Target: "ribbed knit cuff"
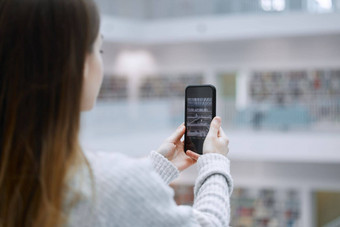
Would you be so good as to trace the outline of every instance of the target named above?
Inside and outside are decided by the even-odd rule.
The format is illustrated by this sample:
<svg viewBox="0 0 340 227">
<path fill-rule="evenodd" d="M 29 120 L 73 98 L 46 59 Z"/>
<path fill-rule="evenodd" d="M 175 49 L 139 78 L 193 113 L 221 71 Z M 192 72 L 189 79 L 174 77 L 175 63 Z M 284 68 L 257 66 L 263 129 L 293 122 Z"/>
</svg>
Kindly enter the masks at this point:
<svg viewBox="0 0 340 227">
<path fill-rule="evenodd" d="M 198 171 L 198 175 L 194 189 L 194 192 L 195 196 L 196 196 L 200 188 L 204 183 L 206 179 L 215 174 L 220 174 L 224 176 L 227 182 L 229 191 L 229 194 L 231 194 L 233 190 L 233 180 L 230 174 L 230 162 L 228 158 L 223 155 L 215 153 L 209 153 L 200 156 L 197 162 Z"/>
<path fill-rule="evenodd" d="M 155 151 L 151 151 L 148 157 L 151 161 L 154 169 L 161 177 L 165 182 L 167 184 L 168 184 L 173 180 L 178 177 L 179 173 L 179 170 L 166 158 L 161 154 Z"/>
</svg>

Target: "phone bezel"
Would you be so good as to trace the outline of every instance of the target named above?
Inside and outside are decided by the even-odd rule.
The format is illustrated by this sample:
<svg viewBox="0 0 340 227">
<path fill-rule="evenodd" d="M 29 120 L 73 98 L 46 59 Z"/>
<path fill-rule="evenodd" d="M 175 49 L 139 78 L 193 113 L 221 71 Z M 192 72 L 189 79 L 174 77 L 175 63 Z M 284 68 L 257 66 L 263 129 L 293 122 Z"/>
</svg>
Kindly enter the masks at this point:
<svg viewBox="0 0 340 227">
<path fill-rule="evenodd" d="M 186 128 L 187 126 L 187 106 L 188 90 L 190 90 L 192 88 L 210 88 L 212 91 L 212 120 L 216 115 L 216 90 L 215 86 L 211 85 L 212 84 L 209 84 L 205 85 L 191 85 L 186 87 L 185 92 L 185 116 L 184 123 Z M 187 129 L 185 130 L 184 139 L 184 150 L 186 153 L 186 139 Z M 199 152 L 198 154 L 200 154 Z"/>
</svg>

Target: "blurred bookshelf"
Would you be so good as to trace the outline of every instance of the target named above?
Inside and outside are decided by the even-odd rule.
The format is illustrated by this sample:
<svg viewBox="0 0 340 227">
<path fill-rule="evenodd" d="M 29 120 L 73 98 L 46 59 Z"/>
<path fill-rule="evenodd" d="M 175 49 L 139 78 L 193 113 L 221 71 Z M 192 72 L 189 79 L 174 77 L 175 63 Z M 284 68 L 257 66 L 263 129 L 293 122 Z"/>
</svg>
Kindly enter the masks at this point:
<svg viewBox="0 0 340 227">
<path fill-rule="evenodd" d="M 249 129 L 260 130 L 264 129 L 287 130 L 340 130 L 340 69 L 312 69 L 301 70 L 251 71 L 248 75 L 245 93 L 247 104 L 240 109 L 237 104 L 237 97 L 239 93 L 237 89 L 238 73 L 215 73 L 215 78 L 218 95 L 217 99 L 218 105 L 217 112 L 224 120 L 229 127 L 235 129 Z M 139 79 L 137 88 L 138 100 L 145 104 L 154 100 L 163 100 L 169 107 L 170 116 L 169 123 L 175 125 L 182 121 L 183 102 L 185 87 L 189 85 L 210 83 L 205 73 L 184 73 L 162 74 L 158 75 L 146 75 Z M 129 97 L 129 81 L 128 77 L 113 75 L 105 75 L 99 95 L 98 101 L 126 101 Z"/>
<path fill-rule="evenodd" d="M 233 193 L 231 199 L 231 225 L 237 227 L 251 227 L 282 226 L 288 227 L 299 226 L 301 207 L 301 201 L 299 193 L 297 190 L 260 189 L 248 188 L 236 188 Z"/>
<path fill-rule="evenodd" d="M 98 96 L 98 100 L 101 101 L 110 101 L 114 100 L 125 99 L 128 97 L 127 90 L 127 81 L 128 83 L 127 77 L 112 75 L 105 75 L 103 79 L 102 85 Z"/>
<path fill-rule="evenodd" d="M 139 82 L 137 87 L 140 100 L 151 99 L 165 99 L 170 98 L 183 97 L 186 86 L 193 84 L 203 84 L 205 80 L 202 74 L 193 74 L 185 75 L 181 74 L 177 75 L 147 75 L 141 78 Z M 104 75 L 103 81 L 101 89 L 98 98 L 99 101 L 122 100 L 126 100 L 128 97 L 128 77 L 121 76 L 115 75 Z"/>
<path fill-rule="evenodd" d="M 237 124 L 241 126 L 251 126 L 256 129 L 265 128 L 281 128 L 281 129 L 322 127 L 339 128 L 340 124 L 340 70 L 302 70 L 300 71 L 261 71 L 253 72 L 250 78 L 248 85 L 249 103 L 247 107 L 238 112 Z"/>
<path fill-rule="evenodd" d="M 249 86 L 252 102 L 257 103 L 261 102 L 274 104 L 278 105 L 282 105 L 296 103 L 308 103 L 321 101 L 322 103 L 326 100 L 333 101 L 339 100 L 340 96 L 340 70 L 315 70 L 313 71 L 291 71 L 283 72 L 285 71 L 267 72 L 255 72 L 252 77 Z"/>
<path fill-rule="evenodd" d="M 296 227 L 301 226 L 301 194 L 298 190 L 294 189 L 254 188 L 236 187 L 233 192 L 230 200 L 231 214 L 231 220 L 230 225 L 236 227 L 272 227 L 276 226 L 285 227 Z M 194 200 L 193 189 L 193 185 L 177 184 L 171 184 L 171 187 L 174 189 L 175 193 L 174 199 L 178 205 L 192 205 Z"/>
<path fill-rule="evenodd" d="M 204 84 L 204 79 L 203 75 L 199 74 L 194 74 L 192 75 L 171 75 L 151 76 L 147 76 L 142 79 L 140 89 L 140 97 L 143 99 L 152 99 L 165 98 L 184 97 L 184 93 L 186 86 L 194 84 Z"/>
</svg>

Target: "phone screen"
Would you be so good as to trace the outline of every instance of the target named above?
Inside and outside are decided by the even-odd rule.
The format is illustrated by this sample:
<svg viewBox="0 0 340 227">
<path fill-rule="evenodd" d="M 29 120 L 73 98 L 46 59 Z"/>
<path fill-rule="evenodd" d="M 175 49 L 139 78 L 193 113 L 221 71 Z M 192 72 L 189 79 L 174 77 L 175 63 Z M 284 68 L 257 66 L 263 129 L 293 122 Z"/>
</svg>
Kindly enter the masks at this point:
<svg viewBox="0 0 340 227">
<path fill-rule="evenodd" d="M 214 87 L 210 85 L 204 85 L 200 86 L 188 86 L 186 90 L 186 96 L 185 119 L 186 130 L 185 137 L 185 150 L 191 150 L 199 154 L 203 154 L 203 144 L 206 136 L 209 130 L 211 121 L 215 116 L 216 108 L 216 91 Z"/>
</svg>

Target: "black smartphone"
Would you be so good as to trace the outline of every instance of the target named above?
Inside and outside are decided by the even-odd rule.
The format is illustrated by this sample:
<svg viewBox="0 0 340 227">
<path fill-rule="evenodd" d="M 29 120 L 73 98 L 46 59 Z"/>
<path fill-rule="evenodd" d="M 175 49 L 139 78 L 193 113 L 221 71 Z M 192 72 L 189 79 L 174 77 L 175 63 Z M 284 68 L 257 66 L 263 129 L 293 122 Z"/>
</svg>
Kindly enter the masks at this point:
<svg viewBox="0 0 340 227">
<path fill-rule="evenodd" d="M 187 87 L 185 91 L 185 123 L 186 129 L 185 134 L 184 149 L 185 151 L 190 150 L 199 154 L 203 154 L 203 144 L 210 127 L 211 120 L 216 116 L 216 88 L 212 85 L 193 85 Z"/>
</svg>

